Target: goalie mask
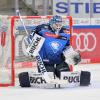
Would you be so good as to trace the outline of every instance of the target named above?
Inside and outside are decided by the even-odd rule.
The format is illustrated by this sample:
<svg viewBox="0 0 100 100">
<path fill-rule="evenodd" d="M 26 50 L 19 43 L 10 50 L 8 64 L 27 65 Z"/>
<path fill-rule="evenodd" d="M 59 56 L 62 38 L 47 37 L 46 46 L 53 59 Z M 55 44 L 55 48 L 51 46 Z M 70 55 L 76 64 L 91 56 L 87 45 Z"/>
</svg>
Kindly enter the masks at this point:
<svg viewBox="0 0 100 100">
<path fill-rule="evenodd" d="M 58 31 L 59 32 L 62 27 L 62 17 L 57 15 L 53 16 L 53 17 L 49 22 L 49 23 L 51 27 L 54 31 Z"/>
</svg>

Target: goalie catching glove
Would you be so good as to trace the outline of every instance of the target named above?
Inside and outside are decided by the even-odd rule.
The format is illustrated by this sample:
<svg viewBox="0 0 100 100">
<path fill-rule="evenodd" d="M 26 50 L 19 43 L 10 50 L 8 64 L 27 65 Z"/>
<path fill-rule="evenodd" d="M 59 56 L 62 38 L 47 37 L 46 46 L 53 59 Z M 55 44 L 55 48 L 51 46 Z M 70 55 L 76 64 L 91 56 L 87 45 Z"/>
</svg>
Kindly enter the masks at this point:
<svg viewBox="0 0 100 100">
<path fill-rule="evenodd" d="M 70 46 L 68 46 L 63 52 L 63 54 L 65 58 L 65 62 L 69 64 L 70 65 L 77 65 L 81 60 L 81 58 L 80 53 L 79 53 L 76 51 Z"/>
</svg>

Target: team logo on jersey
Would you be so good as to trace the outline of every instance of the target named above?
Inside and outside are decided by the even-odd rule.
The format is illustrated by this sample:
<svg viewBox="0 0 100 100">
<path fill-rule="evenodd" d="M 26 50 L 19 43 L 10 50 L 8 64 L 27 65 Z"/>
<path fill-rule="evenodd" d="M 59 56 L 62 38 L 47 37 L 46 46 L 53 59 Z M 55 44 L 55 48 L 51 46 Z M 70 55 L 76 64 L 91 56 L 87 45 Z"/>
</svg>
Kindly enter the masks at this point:
<svg viewBox="0 0 100 100">
<path fill-rule="evenodd" d="M 62 44 L 57 41 L 52 41 L 54 42 L 50 42 L 50 46 L 54 53 L 55 53 L 60 49 L 61 45 Z"/>
</svg>

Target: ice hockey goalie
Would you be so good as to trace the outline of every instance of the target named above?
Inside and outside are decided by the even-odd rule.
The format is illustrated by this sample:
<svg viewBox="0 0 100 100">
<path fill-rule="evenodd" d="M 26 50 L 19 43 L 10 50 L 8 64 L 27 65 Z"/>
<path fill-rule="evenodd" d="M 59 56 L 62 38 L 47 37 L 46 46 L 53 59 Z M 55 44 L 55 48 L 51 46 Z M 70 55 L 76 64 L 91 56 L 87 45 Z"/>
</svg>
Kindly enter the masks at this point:
<svg viewBox="0 0 100 100">
<path fill-rule="evenodd" d="M 70 65 L 76 65 L 81 61 L 81 57 L 79 52 L 75 51 L 70 44 L 70 37 L 69 30 L 68 26 L 62 26 L 62 20 L 61 16 L 57 16 L 57 15 L 50 19 L 49 23 L 45 24 L 38 25 L 30 34 L 26 36 L 25 41 L 25 42 L 28 46 L 28 48 L 26 50 L 28 56 L 35 57 L 37 60 L 38 73 L 30 72 L 24 72 L 19 74 L 19 82 L 21 87 L 30 87 L 36 84 L 41 85 L 39 84 L 63 84 L 63 80 L 66 81 L 66 85 L 71 85 L 75 86 L 79 85 L 84 86 L 88 86 L 90 83 L 90 72 L 86 71 L 76 72 L 70 72 Z M 52 81 L 50 81 L 50 79 L 57 80 L 57 79 L 62 80 L 62 83 L 60 82 L 56 83 Z"/>
</svg>

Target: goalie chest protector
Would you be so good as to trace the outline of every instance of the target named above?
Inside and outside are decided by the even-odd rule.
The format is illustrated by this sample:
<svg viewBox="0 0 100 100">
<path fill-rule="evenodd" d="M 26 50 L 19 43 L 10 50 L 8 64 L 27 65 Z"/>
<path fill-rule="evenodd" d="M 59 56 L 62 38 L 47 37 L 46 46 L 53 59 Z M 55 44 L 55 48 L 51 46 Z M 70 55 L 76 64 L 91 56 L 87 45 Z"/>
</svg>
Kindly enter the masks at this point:
<svg viewBox="0 0 100 100">
<path fill-rule="evenodd" d="M 51 38 L 46 38 L 43 46 L 40 52 L 40 54 L 43 59 L 48 59 L 50 64 L 55 64 L 53 63 L 58 64 L 62 61 L 61 56 L 62 53 L 67 43 L 67 42 L 68 41 L 59 39 Z"/>
</svg>

